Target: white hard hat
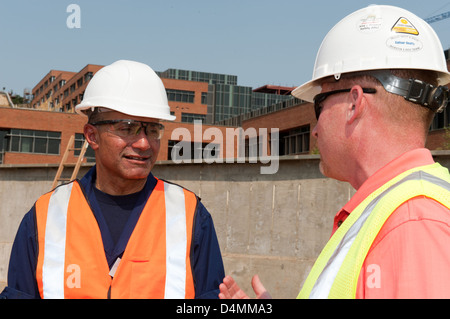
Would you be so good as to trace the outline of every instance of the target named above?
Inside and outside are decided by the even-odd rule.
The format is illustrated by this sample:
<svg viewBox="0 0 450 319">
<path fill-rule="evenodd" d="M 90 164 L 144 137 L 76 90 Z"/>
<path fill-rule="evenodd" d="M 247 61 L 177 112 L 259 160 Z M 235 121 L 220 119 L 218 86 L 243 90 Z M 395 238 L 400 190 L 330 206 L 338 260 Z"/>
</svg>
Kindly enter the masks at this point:
<svg viewBox="0 0 450 319">
<path fill-rule="evenodd" d="M 86 110 L 97 107 L 105 108 L 133 116 L 154 118 L 165 120 L 173 120 L 177 117 L 170 115 L 170 108 L 168 104 L 167 95 L 163 83 L 156 73 L 147 65 L 139 62 L 124 60 L 119 60 L 99 70 L 90 81 L 85 91 L 82 102 L 75 107 L 76 112 L 83 115 Z"/>
<path fill-rule="evenodd" d="M 320 80 L 329 76 L 333 76 L 337 79 L 344 73 L 374 70 L 397 69 L 417 69 L 437 71 L 439 85 L 445 85 L 450 82 L 450 75 L 448 71 L 443 49 L 439 39 L 433 29 L 422 19 L 408 11 L 394 6 L 372 5 L 349 15 L 336 24 L 325 37 L 317 54 L 313 73 L 312 80 L 296 88 L 292 93 L 295 97 L 312 102 L 315 95 L 321 92 Z"/>
</svg>

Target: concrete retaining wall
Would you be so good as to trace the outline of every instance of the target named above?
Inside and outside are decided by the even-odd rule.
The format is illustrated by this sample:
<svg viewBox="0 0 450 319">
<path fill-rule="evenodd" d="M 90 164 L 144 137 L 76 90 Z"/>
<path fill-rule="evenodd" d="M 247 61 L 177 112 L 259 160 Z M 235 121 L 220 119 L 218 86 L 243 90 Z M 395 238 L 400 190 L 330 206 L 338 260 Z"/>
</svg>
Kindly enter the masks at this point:
<svg viewBox="0 0 450 319">
<path fill-rule="evenodd" d="M 226 274 L 232 275 L 245 291 L 251 292 L 250 280 L 253 275 L 257 273 L 274 298 L 295 298 L 313 263 L 330 235 L 334 215 L 350 198 L 355 192 L 349 184 L 322 177 L 318 169 L 319 156 L 298 156 L 281 159 L 278 173 L 271 175 L 260 175 L 261 164 L 242 163 L 226 164 L 184 164 L 158 163 L 153 170 L 155 176 L 180 184 L 198 194 L 213 217 L 225 265 Z M 23 216 L 30 208 L 38 197 L 50 189 L 57 166 L 0 166 L 0 266 L 0 282 L 5 284 L 10 251 L 19 224 Z M 444 166 L 450 167 L 450 152 L 435 152 L 436 160 L 441 162 Z M 80 176 L 90 168 L 84 166 L 80 172 Z"/>
</svg>

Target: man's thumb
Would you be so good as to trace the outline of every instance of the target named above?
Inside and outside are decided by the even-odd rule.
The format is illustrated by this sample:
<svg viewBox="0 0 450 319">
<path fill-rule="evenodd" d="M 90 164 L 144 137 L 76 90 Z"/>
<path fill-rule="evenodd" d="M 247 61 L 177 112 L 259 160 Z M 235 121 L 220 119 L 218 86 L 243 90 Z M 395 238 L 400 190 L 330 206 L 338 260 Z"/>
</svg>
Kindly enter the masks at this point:
<svg viewBox="0 0 450 319">
<path fill-rule="evenodd" d="M 270 294 L 267 291 L 261 282 L 258 275 L 254 275 L 251 282 L 252 286 L 257 298 L 260 299 L 270 299 L 272 298 Z"/>
</svg>

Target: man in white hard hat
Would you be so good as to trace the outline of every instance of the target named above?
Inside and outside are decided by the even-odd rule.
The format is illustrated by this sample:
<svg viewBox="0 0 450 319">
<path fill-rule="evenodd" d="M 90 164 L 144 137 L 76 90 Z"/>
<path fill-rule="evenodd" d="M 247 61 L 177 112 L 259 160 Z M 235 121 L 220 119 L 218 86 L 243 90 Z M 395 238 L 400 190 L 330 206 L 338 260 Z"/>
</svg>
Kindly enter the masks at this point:
<svg viewBox="0 0 450 319">
<path fill-rule="evenodd" d="M 217 298 L 219 284 L 225 275 L 218 243 L 211 216 L 195 194 L 179 186 L 152 176 L 151 171 L 158 155 L 164 127 L 160 120 L 173 120 L 167 100 L 166 92 L 161 80 L 149 66 L 138 62 L 121 60 L 99 70 L 88 84 L 82 102 L 76 106 L 76 112 L 88 116 L 88 122 L 84 128 L 85 137 L 96 154 L 96 164 L 82 179 L 63 185 L 40 197 L 22 222 L 13 245 L 9 269 L 8 284 L 1 296 L 6 298 Z"/>
<path fill-rule="evenodd" d="M 442 111 L 447 106 L 450 77 L 440 42 L 430 26 L 411 12 L 393 6 L 371 6 L 353 13 L 342 20 L 327 34 L 318 52 L 312 80 L 293 91 L 293 95 L 304 100 L 313 102 L 318 122 L 312 133 L 317 140 L 321 156 L 320 169 L 325 176 L 349 183 L 358 191 L 335 217 L 332 236 L 315 263 L 300 292 L 298 298 L 450 298 L 450 274 L 450 176 L 448 170 L 435 162 L 429 150 L 425 149 L 426 138 L 434 113 Z M 226 277 L 221 285 L 221 298 L 247 298 L 231 277 Z M 257 276 L 253 278 L 253 286 L 258 298 L 268 295 Z"/>
</svg>

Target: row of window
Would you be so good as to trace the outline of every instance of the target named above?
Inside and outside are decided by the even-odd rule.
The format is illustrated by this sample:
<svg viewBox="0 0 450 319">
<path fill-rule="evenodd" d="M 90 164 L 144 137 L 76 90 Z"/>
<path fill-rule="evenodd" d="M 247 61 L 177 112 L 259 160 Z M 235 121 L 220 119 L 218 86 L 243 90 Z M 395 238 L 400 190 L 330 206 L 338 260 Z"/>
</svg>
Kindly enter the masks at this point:
<svg viewBox="0 0 450 319">
<path fill-rule="evenodd" d="M 12 152 L 31 153 L 60 155 L 61 134 L 60 132 L 38 131 L 30 130 L 12 129 L 8 131 L 2 131 L 3 140 L 0 145 L 4 151 Z"/>
<path fill-rule="evenodd" d="M 167 97 L 169 101 L 178 102 L 190 103 L 194 103 L 195 93 L 194 91 L 179 90 L 173 89 L 166 89 L 167 95 Z M 201 104 L 207 104 L 207 92 L 202 92 L 201 97 Z"/>
<path fill-rule="evenodd" d="M 235 75 L 220 74 L 204 72 L 193 71 L 187 70 L 173 69 L 169 69 L 163 72 L 158 72 L 158 75 L 163 78 L 168 78 L 175 79 L 192 81 L 205 82 L 212 84 L 224 84 L 237 85 L 237 76 Z"/>
<path fill-rule="evenodd" d="M 292 129 L 286 132 L 280 132 L 279 141 L 280 145 L 279 146 L 279 155 L 291 155 L 304 153 L 309 152 L 310 148 L 310 126 L 306 125 L 298 128 Z"/>
<path fill-rule="evenodd" d="M 43 131 L 19 129 L 0 130 L 0 163 L 2 163 L 2 157 L 5 152 L 14 152 L 44 154 L 56 155 L 60 155 L 61 136 L 60 132 Z M 310 148 L 310 126 L 307 125 L 279 133 L 279 155 L 289 155 L 309 152 Z M 431 126 L 431 130 L 441 129 L 448 126 L 449 122 L 447 110 L 442 113 L 437 113 Z M 183 145 L 185 150 L 190 148 L 192 159 L 195 153 L 195 147 L 201 147 L 195 143 L 189 146 L 185 145 L 176 141 L 169 141 L 169 161 L 171 158 L 172 150 L 175 146 L 179 148 Z M 182 113 L 182 122 L 186 122 L 191 123 L 195 120 L 205 121 L 206 115 L 190 113 Z M 80 148 L 84 141 L 84 136 L 80 133 L 76 133 L 75 138 L 75 148 Z M 89 161 L 96 160 L 92 149 L 88 148 L 86 155 Z M 201 144 L 202 154 L 205 148 L 208 144 Z M 220 155 L 214 152 L 213 157 L 217 157 Z M 248 155 L 248 145 L 246 145 L 246 152 Z M 75 155 L 79 155 L 79 151 L 75 151 Z M 177 153 L 180 157 L 184 154 Z"/>
<path fill-rule="evenodd" d="M 199 143 L 169 140 L 168 147 L 168 160 L 192 160 L 202 158 L 215 159 L 220 157 L 220 146 L 212 143 Z M 278 155 L 291 155 L 305 153 L 309 152 L 310 140 L 310 136 L 309 125 L 308 125 L 280 134 Z M 262 149 L 266 149 L 259 138 L 255 145 L 250 143 L 249 139 L 245 139 L 245 157 L 259 156 Z M 268 140 L 269 144 L 271 144 L 272 140 Z M 270 149 L 273 146 L 269 146 Z"/>
<path fill-rule="evenodd" d="M 60 155 L 61 137 L 61 132 L 43 131 L 34 130 L 14 129 L 6 130 L 0 130 L 0 164 L 3 163 L 3 156 L 5 152 L 31 153 L 34 154 Z M 81 133 L 75 133 L 75 148 L 81 148 L 84 142 L 84 135 Z M 85 156 L 89 162 L 95 160 L 94 151 L 89 147 L 86 152 Z M 80 154 L 80 150 L 75 150 L 74 155 L 76 156 Z"/>
<path fill-rule="evenodd" d="M 49 82 L 50 84 L 55 80 L 55 76 L 50 76 L 48 80 L 44 82 L 44 84 L 39 87 L 34 93 L 34 96 L 36 96 L 41 93 L 42 93 L 44 89 L 45 89 L 49 86 Z M 64 80 L 62 80 L 58 82 L 60 86 L 64 85 L 66 81 Z"/>
<path fill-rule="evenodd" d="M 204 123 L 206 119 L 206 115 L 202 114 L 190 113 L 182 113 L 181 122 L 188 123 L 192 123 L 196 120 L 198 120 Z"/>
<path fill-rule="evenodd" d="M 190 103 L 194 103 L 195 92 L 193 91 L 188 91 L 171 89 L 167 89 L 166 91 L 167 93 L 167 97 L 169 101 L 181 102 Z"/>
<path fill-rule="evenodd" d="M 197 143 L 189 142 L 168 140 L 168 160 L 173 160 L 175 161 L 199 159 L 204 158 L 205 156 L 209 159 L 219 158 L 219 145 L 215 144 L 203 143 Z"/>
<path fill-rule="evenodd" d="M 67 98 L 69 94 L 75 92 L 76 89 L 81 87 L 85 83 L 89 82 L 93 76 L 93 72 L 88 72 L 82 77 L 81 77 L 75 82 L 70 85 L 70 87 L 66 88 L 63 93 L 56 97 L 55 97 L 54 101 L 50 102 L 51 109 L 54 105 L 54 104 L 58 105 L 62 100 Z M 167 95 L 169 101 L 189 103 L 194 103 L 195 93 L 194 91 L 179 90 L 173 89 L 166 89 Z M 34 107 L 38 107 L 47 100 L 63 86 L 67 83 L 65 80 L 61 80 L 57 84 L 53 86 L 53 90 L 51 89 L 38 101 L 34 105 Z M 75 100 L 70 101 L 65 105 L 65 109 L 69 109 L 77 104 L 76 98 L 75 96 Z M 202 92 L 201 97 L 201 104 L 207 104 L 207 92 Z M 49 86 L 45 84 L 49 82 L 47 81 L 35 92 L 34 96 L 36 96 L 43 91 L 43 88 Z M 54 81 L 54 75 L 50 79 L 50 83 Z M 81 99 L 83 94 L 80 94 L 80 99 Z"/>
<path fill-rule="evenodd" d="M 61 136 L 60 132 L 14 129 L 9 130 L 0 130 L 0 163 L 2 163 L 2 157 L 5 152 L 13 152 L 43 154 L 60 155 Z M 280 146 L 279 155 L 297 154 L 309 151 L 309 144 L 310 130 L 309 125 L 285 132 L 280 134 Z M 175 147 L 174 153 L 184 158 L 186 156 L 191 159 L 194 159 L 195 154 L 203 154 L 205 148 L 208 149 L 210 157 L 215 158 L 219 157 L 217 145 L 212 146 L 211 144 L 203 143 L 189 143 L 169 140 L 168 151 L 168 160 L 172 159 L 172 151 Z M 84 135 L 80 133 L 75 133 L 75 148 L 81 148 L 84 142 Z M 88 161 L 95 161 L 95 155 L 92 149 L 89 147 L 85 155 Z M 246 154 L 248 157 L 249 151 L 248 139 L 246 142 Z M 79 155 L 79 151 L 75 150 L 75 156 Z M 187 149 L 190 154 L 183 154 Z M 201 150 L 195 149 L 200 146 Z"/>
<path fill-rule="evenodd" d="M 86 72 L 83 76 L 78 79 L 68 88 L 66 88 L 62 94 L 55 98 L 56 104 L 59 104 L 60 100 L 69 96 L 69 93 L 73 93 L 76 89 L 81 87 L 85 83 L 89 82 L 93 76 L 93 72 Z M 38 107 L 47 100 L 55 93 L 66 84 L 66 80 L 61 80 L 53 86 L 53 89 L 51 89 L 38 101 L 32 107 Z M 51 76 L 47 81 L 45 81 L 44 85 L 37 89 L 35 93 L 34 92 L 34 97 L 41 93 L 48 85 L 48 81 L 51 83 L 55 80 L 55 76 Z M 53 104 L 53 102 L 50 103 Z"/>
</svg>

